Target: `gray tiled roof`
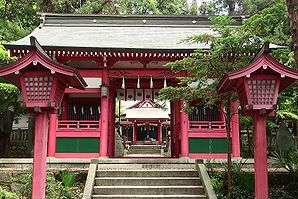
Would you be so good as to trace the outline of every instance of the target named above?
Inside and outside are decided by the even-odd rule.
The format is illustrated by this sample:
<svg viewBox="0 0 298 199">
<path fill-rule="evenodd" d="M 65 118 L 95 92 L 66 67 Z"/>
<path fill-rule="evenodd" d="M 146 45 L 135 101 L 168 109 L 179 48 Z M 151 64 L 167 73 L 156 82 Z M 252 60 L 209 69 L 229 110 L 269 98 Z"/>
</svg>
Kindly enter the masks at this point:
<svg viewBox="0 0 298 199">
<path fill-rule="evenodd" d="M 207 17 L 189 16 L 113 16 L 89 15 L 63 15 L 47 14 L 43 16 L 44 22 L 29 35 L 15 42 L 8 44 L 7 47 L 14 46 L 27 46 L 30 44 L 29 39 L 30 35 L 36 37 L 40 44 L 45 47 L 85 48 L 106 49 L 135 49 L 158 50 L 191 50 L 199 48 L 209 48 L 204 44 L 189 44 L 180 42 L 187 37 L 195 34 L 212 33 L 210 29 L 210 22 Z M 241 23 L 241 18 L 237 17 L 237 23 Z"/>
</svg>

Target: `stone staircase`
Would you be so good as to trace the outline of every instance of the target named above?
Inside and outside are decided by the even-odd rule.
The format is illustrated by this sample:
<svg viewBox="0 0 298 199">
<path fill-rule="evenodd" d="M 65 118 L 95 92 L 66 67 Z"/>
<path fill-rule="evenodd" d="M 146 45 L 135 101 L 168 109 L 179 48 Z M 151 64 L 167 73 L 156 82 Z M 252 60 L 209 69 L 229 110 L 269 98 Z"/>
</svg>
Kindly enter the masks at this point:
<svg viewBox="0 0 298 199">
<path fill-rule="evenodd" d="M 126 156 L 130 157 L 139 156 L 154 156 L 158 157 L 159 156 L 163 156 L 162 149 L 161 145 L 148 145 L 145 144 L 141 145 L 131 145 L 128 151 L 127 152 Z"/>
<path fill-rule="evenodd" d="M 114 199 L 141 198 L 145 199 L 162 198 L 172 199 L 177 198 L 190 198 L 205 199 L 204 189 L 194 164 L 143 164 L 98 164 L 96 170 L 92 195 L 92 198 L 96 199 L 105 198 Z"/>
</svg>

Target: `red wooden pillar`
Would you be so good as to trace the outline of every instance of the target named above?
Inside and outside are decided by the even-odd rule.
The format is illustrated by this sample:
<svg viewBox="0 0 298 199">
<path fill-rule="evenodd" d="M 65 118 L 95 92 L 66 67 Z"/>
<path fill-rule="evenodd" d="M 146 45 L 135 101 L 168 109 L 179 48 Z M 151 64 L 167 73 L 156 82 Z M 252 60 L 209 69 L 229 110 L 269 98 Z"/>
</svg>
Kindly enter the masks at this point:
<svg viewBox="0 0 298 199">
<path fill-rule="evenodd" d="M 48 115 L 46 111 L 42 111 L 41 113 L 37 113 L 36 116 L 35 128 L 34 149 L 33 169 L 32 186 L 32 199 L 45 199 L 46 176 L 46 165 L 47 149 L 48 127 Z"/>
<path fill-rule="evenodd" d="M 136 121 L 134 121 L 133 128 L 133 144 L 136 144 L 137 142 L 137 125 Z"/>
<path fill-rule="evenodd" d="M 108 155 L 108 132 L 109 128 L 108 124 L 109 116 L 109 93 L 108 96 L 101 96 L 101 126 L 100 145 L 100 157 L 107 157 Z M 102 84 L 104 84 L 107 86 L 109 86 L 109 81 L 108 72 L 107 70 L 103 70 L 102 77 Z"/>
<path fill-rule="evenodd" d="M 182 110 L 184 106 L 185 101 L 184 103 L 181 99 L 180 104 L 180 115 L 181 131 L 181 157 L 188 157 L 189 155 L 189 146 L 188 129 L 188 117 L 187 113 L 183 112 Z"/>
<path fill-rule="evenodd" d="M 175 157 L 175 146 L 174 148 L 175 144 L 174 146 L 175 140 L 175 134 L 174 127 L 175 121 L 175 117 L 174 113 L 175 115 L 174 108 L 174 104 L 171 100 L 170 105 L 171 116 L 170 120 L 171 118 L 170 129 L 170 133 L 171 147 L 170 145 L 171 149 L 171 157 Z"/>
<path fill-rule="evenodd" d="M 238 107 L 238 103 L 237 101 L 233 101 L 231 105 L 231 113 L 233 114 L 231 120 L 231 124 L 232 142 L 232 156 L 235 157 L 240 157 L 240 146 L 239 123 Z"/>
<path fill-rule="evenodd" d="M 114 157 L 114 153 L 115 135 L 115 108 L 114 110 L 115 104 L 115 95 L 113 87 L 110 88 L 109 111 L 109 127 L 110 125 L 109 132 L 109 155 L 110 157 Z"/>
<path fill-rule="evenodd" d="M 257 113 L 255 113 L 254 118 L 254 158 L 255 180 L 255 199 L 268 199 L 268 180 L 267 161 L 267 150 L 266 129 L 266 115 L 260 115 Z"/>
<path fill-rule="evenodd" d="M 161 144 L 161 124 L 159 120 L 157 128 L 157 132 L 158 144 Z"/>
<path fill-rule="evenodd" d="M 56 146 L 56 138 L 57 122 L 57 110 L 53 110 L 50 114 L 49 130 L 48 141 L 48 156 L 54 157 L 55 156 Z"/>
<path fill-rule="evenodd" d="M 174 125 L 175 131 L 175 141 L 176 139 L 175 146 L 175 157 L 179 157 L 181 150 L 180 138 L 181 132 L 180 114 L 180 105 L 178 101 L 177 100 L 174 104 L 175 120 L 175 127 Z"/>
</svg>

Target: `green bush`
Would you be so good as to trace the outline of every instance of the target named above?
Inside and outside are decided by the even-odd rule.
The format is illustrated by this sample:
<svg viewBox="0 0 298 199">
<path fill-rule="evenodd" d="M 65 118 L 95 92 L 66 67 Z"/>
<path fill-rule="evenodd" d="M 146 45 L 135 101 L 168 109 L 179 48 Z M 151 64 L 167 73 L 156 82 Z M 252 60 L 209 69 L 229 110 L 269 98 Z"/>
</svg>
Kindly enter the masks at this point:
<svg viewBox="0 0 298 199">
<path fill-rule="evenodd" d="M 19 198 L 17 194 L 15 193 L 13 193 L 4 189 L 0 186 L 0 198 L 3 199 L 15 199 Z"/>
<path fill-rule="evenodd" d="M 61 173 L 61 177 L 62 183 L 64 187 L 71 187 L 73 186 L 75 181 L 76 175 L 66 170 L 62 170 Z"/>
<path fill-rule="evenodd" d="M 69 190 L 62 185 L 62 182 L 56 180 L 53 174 L 49 173 L 47 174 L 46 183 L 46 198 L 49 199 L 66 199 L 71 198 L 71 194 Z M 20 176 L 19 182 L 23 184 L 21 191 L 22 196 L 24 196 L 30 198 L 32 194 L 31 192 L 32 188 L 32 173 L 30 172 Z"/>
</svg>

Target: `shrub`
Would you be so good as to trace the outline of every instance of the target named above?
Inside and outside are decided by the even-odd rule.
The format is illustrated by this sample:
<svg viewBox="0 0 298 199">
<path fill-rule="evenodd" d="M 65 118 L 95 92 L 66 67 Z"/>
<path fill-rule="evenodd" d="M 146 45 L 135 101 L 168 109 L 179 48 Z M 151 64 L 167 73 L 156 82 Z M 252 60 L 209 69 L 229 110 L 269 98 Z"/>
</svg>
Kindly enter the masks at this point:
<svg viewBox="0 0 298 199">
<path fill-rule="evenodd" d="M 46 198 L 49 199 L 65 199 L 70 198 L 70 194 L 69 190 L 65 188 L 62 184 L 62 182 L 56 180 L 53 174 L 49 173 L 47 174 L 46 183 Z M 20 176 L 19 182 L 23 184 L 22 188 L 21 189 L 21 194 L 26 197 L 31 198 L 32 192 L 31 194 L 32 186 L 32 173 L 30 172 Z"/>
<path fill-rule="evenodd" d="M 0 198 L 3 199 L 15 199 L 19 198 L 17 194 L 15 193 L 13 193 L 4 189 L 0 186 Z"/>
<path fill-rule="evenodd" d="M 71 187 L 73 186 L 75 181 L 76 175 L 66 170 L 62 170 L 61 173 L 61 177 L 62 183 L 64 187 Z"/>
</svg>

